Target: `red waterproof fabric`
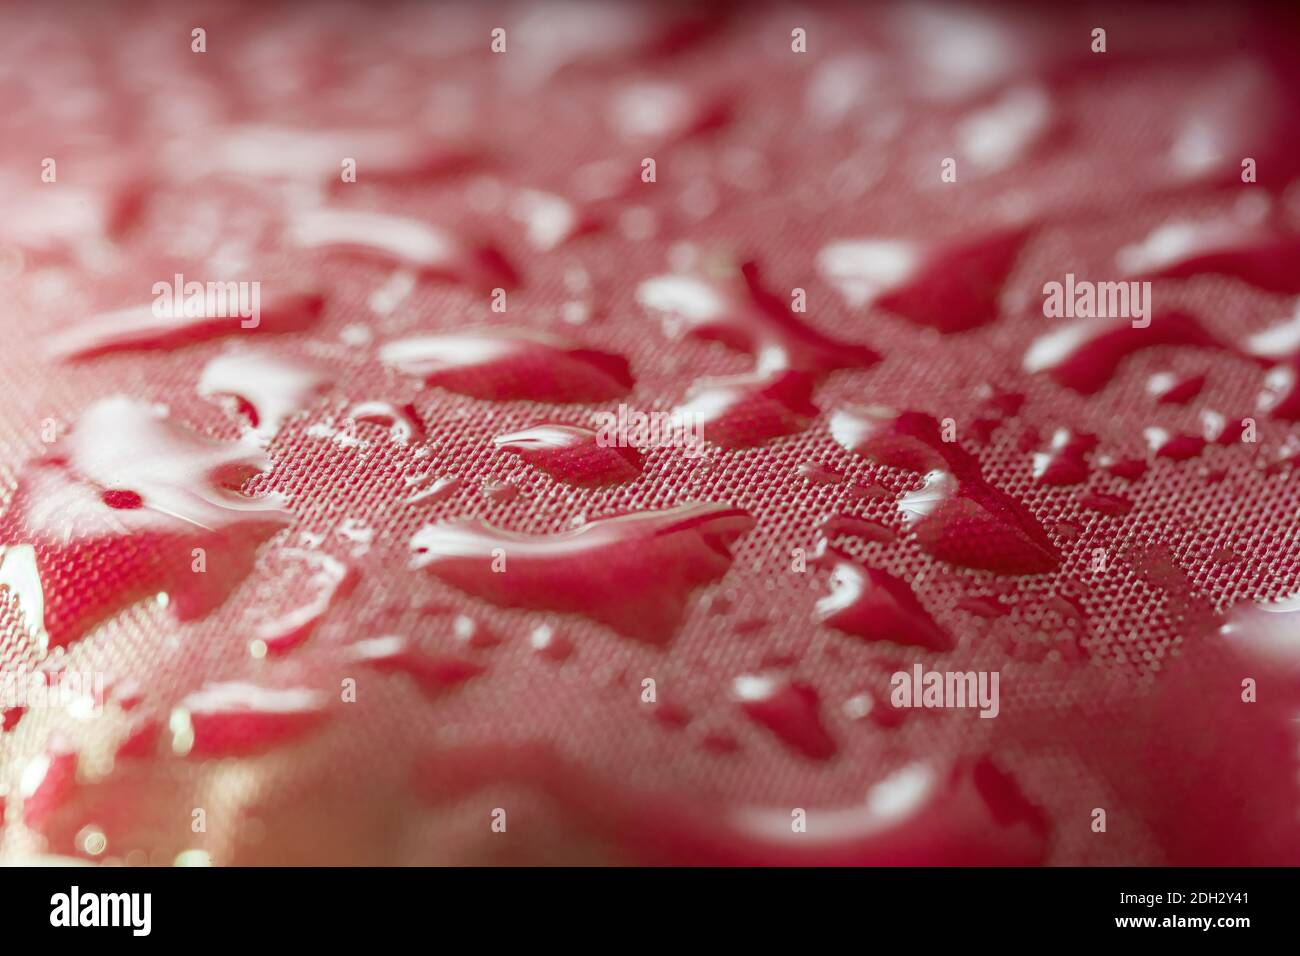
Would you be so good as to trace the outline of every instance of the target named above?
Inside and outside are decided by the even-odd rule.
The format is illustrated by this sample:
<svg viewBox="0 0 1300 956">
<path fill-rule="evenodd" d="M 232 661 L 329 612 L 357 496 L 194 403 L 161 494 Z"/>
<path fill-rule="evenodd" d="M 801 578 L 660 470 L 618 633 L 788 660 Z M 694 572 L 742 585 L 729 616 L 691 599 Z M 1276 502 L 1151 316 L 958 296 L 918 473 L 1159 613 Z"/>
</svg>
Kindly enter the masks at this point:
<svg viewBox="0 0 1300 956">
<path fill-rule="evenodd" d="M 909 863 L 1184 864 L 1300 862 L 1295 728 L 1298 629 L 1282 602 L 1300 586 L 1296 294 L 1300 293 L 1296 17 L 1282 7 L 1199 6 L 663 5 L 41 5 L 0 10 L 0 277 L 4 290 L 0 656 L 6 673 L 67 689 L 70 674 L 90 675 L 90 701 L 8 703 L 0 736 L 0 859 L 56 854 L 127 863 Z M 1045 316 L 1043 287 L 1069 275 L 1083 282 L 1151 281 L 1150 322 Z M 892 674 L 998 672 L 998 714 L 890 706 Z M 256 328 L 231 315 L 155 317 L 150 304 L 178 273 L 188 282 L 260 282 Z M 679 427 L 609 447 L 600 430 L 671 410 L 702 428 L 703 446 Z"/>
</svg>

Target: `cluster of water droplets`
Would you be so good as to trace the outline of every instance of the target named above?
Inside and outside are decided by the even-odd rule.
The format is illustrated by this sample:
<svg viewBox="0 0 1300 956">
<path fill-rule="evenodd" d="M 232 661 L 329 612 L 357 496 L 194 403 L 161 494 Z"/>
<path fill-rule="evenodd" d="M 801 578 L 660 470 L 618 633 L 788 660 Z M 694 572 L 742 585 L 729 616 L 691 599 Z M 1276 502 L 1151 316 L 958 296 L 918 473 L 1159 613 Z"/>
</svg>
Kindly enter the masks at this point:
<svg viewBox="0 0 1300 956">
<path fill-rule="evenodd" d="M 527 410 L 532 420 L 494 435 L 493 454 L 578 492 L 608 493 L 643 480 L 656 450 L 607 441 L 567 415 L 641 397 L 635 362 L 578 331 L 490 321 L 361 339 L 368 367 L 386 371 L 392 394 L 353 396 L 344 369 L 311 347 L 334 304 L 324 283 L 267 286 L 257 326 L 141 305 L 92 315 L 45 337 L 42 356 L 66 375 L 121 356 L 220 345 L 191 384 L 235 438 L 216 439 L 169 411 L 121 394 L 92 400 L 47 452 L 24 463 L 0 526 L 0 576 L 50 680 L 59 654 L 132 607 L 148 603 L 183 624 L 215 613 L 261 567 L 299 596 L 287 607 L 268 599 L 240 624 L 249 658 L 291 663 L 356 591 L 375 532 L 360 522 L 342 523 L 329 547 L 296 526 L 292 499 L 259 489 L 295 464 L 271 457 L 282 434 L 305 421 L 340 445 L 383 440 L 405 453 L 401 507 L 440 509 L 402 543 L 411 567 L 484 611 L 451 619 L 455 649 L 433 650 L 382 626 L 331 645 L 345 670 L 397 676 L 436 701 L 483 677 L 503 640 L 484 622 L 531 611 L 529 646 L 549 666 L 578 655 L 568 623 L 602 628 L 642 650 L 666 655 L 705 591 L 730 575 L 736 547 L 763 519 L 728 501 L 682 501 L 593 517 L 561 530 L 523 533 L 457 510 L 468 482 L 425 464 L 433 417 L 461 401 Z M 1144 454 L 1118 450 L 1070 423 L 1016 450 L 1033 485 L 1076 492 L 1079 508 L 1118 522 L 1135 507 L 1129 496 L 1085 486 L 1096 468 L 1137 486 L 1157 461 L 1186 462 L 1213 448 L 1239 447 L 1243 420 L 1256 413 L 1285 424 L 1300 420 L 1300 312 L 1238 342 L 1187 309 L 1158 310 L 1142 328 L 1126 319 L 1078 321 L 1033 337 L 1019 357 L 1014 387 L 988 386 L 951 436 L 942 408 L 895 408 L 874 391 L 874 372 L 891 357 L 871 346 L 866 322 L 832 337 L 744 257 L 635 274 L 633 301 L 664 342 L 712 343 L 753 367 L 732 375 L 701 374 L 665 401 L 672 424 L 702 423 L 711 456 L 734 459 L 794 439 L 824 436 L 855 472 L 889 482 L 868 487 L 813 459 L 794 468 L 803 483 L 833 492 L 838 508 L 797 532 L 818 537 L 813 567 L 824 585 L 806 620 L 839 640 L 890 646 L 914 662 L 970 651 L 978 629 L 956 631 L 915 580 L 884 566 L 911 548 L 968 588 L 955 610 L 988 621 L 1015 611 L 1020 581 L 1044 578 L 1058 585 L 1040 614 L 1087 630 L 1086 612 L 1062 570 L 1077 557 L 1071 534 L 993 480 L 975 448 L 990 445 L 1050 387 L 1081 398 L 1100 395 L 1147 349 L 1209 352 L 1259 366 L 1263 384 L 1254 409 L 1201 409 L 1201 433 L 1147 427 Z M 818 811 L 814 840 L 793 838 L 785 809 L 730 807 L 720 825 L 674 803 L 646 812 L 625 790 L 543 745 L 441 749 L 422 770 L 419 785 L 430 800 L 525 781 L 644 858 L 726 863 L 1026 863 L 1044 858 L 1050 824 L 988 756 L 912 760 L 868 787 L 861 805 Z M 335 153 L 356 156 L 369 185 L 410 187 L 483 164 L 476 150 L 421 134 L 370 130 L 302 130 L 247 125 L 225 130 L 203 157 L 200 174 L 308 183 L 313 201 L 287 209 L 273 242 L 317 267 L 377 265 L 388 277 L 369 304 L 382 317 L 423 286 L 445 282 L 480 297 L 512 292 L 536 278 L 481 235 L 402 213 L 353 208 L 338 191 Z M 980 334 L 1007 317 L 1005 289 L 1050 215 L 1009 217 L 972 234 L 922 239 L 875 231 L 823 241 L 806 266 L 845 309 L 943 340 Z M 285 670 L 278 682 L 213 678 L 163 703 L 120 685 L 110 704 L 128 718 L 116 759 L 248 757 L 310 739 L 338 718 L 334 692 Z M 1056 79 L 1011 26 L 978 33 L 969 57 L 928 59 L 927 45 L 907 40 L 921 27 L 941 41 L 962 25 L 906 12 L 891 25 L 922 99 L 960 105 L 966 90 L 999 93 L 959 122 L 960 156 L 993 177 L 1051 139 Z M 1165 223 L 1116 252 L 1117 275 L 1162 282 L 1216 274 L 1273 294 L 1300 295 L 1300 241 L 1271 204 L 1246 203 L 1213 219 Z M 815 684 L 777 653 L 715 688 L 734 711 L 801 761 L 831 763 L 843 750 Z M 731 101 L 666 84 L 616 93 L 615 128 L 630 157 L 726 127 Z M 509 215 L 539 252 L 559 251 L 590 233 L 622 227 L 637 177 L 626 173 L 586 198 L 526 187 L 509 199 Z M 1198 189 L 1221 180 L 1221 161 L 1259 133 L 1239 104 L 1259 91 L 1248 73 L 1190 119 L 1164 164 Z M 530 66 L 535 78 L 652 49 L 667 38 L 639 12 L 607 14 L 617 43 L 585 44 L 539 21 Z M 23 823 L 42 831 L 78 788 L 78 751 L 54 738 L 21 778 Z M 1174 563 L 1146 556 L 1141 571 L 1188 623 L 1220 624 Z M 148 191 L 133 179 L 97 195 L 94 229 L 114 238 Z M 1212 374 L 1156 373 L 1145 386 L 1154 410 L 1197 402 Z M 839 88 L 865 66 L 843 62 L 813 80 L 834 94 L 820 121 L 834 125 L 862 106 Z M 1276 652 L 1275 620 L 1251 609 L 1226 626 L 1230 642 L 1245 631 L 1251 654 Z M 877 692 L 862 692 L 844 706 L 891 734 L 904 720 Z M 664 700 L 655 714 L 670 731 L 694 719 L 679 701 Z M 483 487 L 483 497 L 506 506 L 520 494 L 518 478 Z M 737 735 L 713 730 L 703 744 L 718 756 L 737 750 Z M 54 226 L 22 241 L 37 252 L 67 240 Z M 848 380 L 860 400 L 827 402 Z M 2 731 L 12 732 L 24 714 L 6 710 Z M 886 502 L 865 518 L 854 502 Z"/>
</svg>

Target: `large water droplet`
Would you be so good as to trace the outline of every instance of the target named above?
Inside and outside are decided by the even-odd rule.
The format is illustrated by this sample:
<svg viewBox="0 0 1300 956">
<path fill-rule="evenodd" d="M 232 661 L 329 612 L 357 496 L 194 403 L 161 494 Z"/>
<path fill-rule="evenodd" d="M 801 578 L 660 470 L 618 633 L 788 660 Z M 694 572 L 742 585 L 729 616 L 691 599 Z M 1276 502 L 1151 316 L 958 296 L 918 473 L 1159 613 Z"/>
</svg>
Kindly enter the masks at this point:
<svg viewBox="0 0 1300 956">
<path fill-rule="evenodd" d="M 681 420 L 702 422 L 709 440 L 724 447 L 748 447 L 803 430 L 818 412 L 811 396 L 819 378 L 839 369 L 871 367 L 881 356 L 868 346 L 832 339 L 801 320 L 784 300 L 763 288 L 756 263 L 744 263 L 736 273 L 712 278 L 681 274 L 662 275 L 643 281 L 636 292 L 639 303 L 661 317 L 670 335 L 683 330 L 693 337 L 720 342 L 755 358 L 754 371 L 736 375 L 696 380 L 675 413 Z"/>
<path fill-rule="evenodd" d="M 76 322 L 70 328 L 53 333 L 45 345 L 45 355 L 63 361 L 83 360 L 119 352 L 173 349 L 230 335 L 261 335 L 306 331 L 319 321 L 324 301 L 319 293 L 266 288 L 260 289 L 259 315 L 254 326 L 244 326 L 255 319 L 211 314 L 205 309 L 187 315 L 184 309 L 158 310 L 152 304 L 92 315 Z M 223 311 L 236 312 L 232 306 Z"/>
<path fill-rule="evenodd" d="M 1081 320 L 1045 334 L 1036 339 L 1025 353 L 1021 367 L 1028 373 L 1046 372 L 1059 384 L 1082 394 L 1092 394 L 1104 388 L 1114 376 L 1124 359 L 1146 349 L 1159 346 L 1180 346 L 1227 350 L 1231 348 L 1208 332 L 1193 315 L 1178 311 L 1165 311 L 1152 316 L 1149 327 L 1134 327 L 1130 320 Z"/>
<path fill-rule="evenodd" d="M 938 421 L 920 412 L 900 412 L 879 405 L 838 410 L 831 418 L 831 434 L 842 446 L 881 465 L 926 473 L 923 486 L 907 494 L 898 502 L 904 521 L 922 547 L 939 559 L 962 566 L 1012 574 L 1034 574 L 1053 570 L 1060 564 L 1059 552 L 1033 514 L 1020 503 L 982 478 L 978 461 L 955 442 L 943 442 Z"/>
<path fill-rule="evenodd" d="M 989 323 L 997 317 L 1003 285 L 1029 232 L 1016 226 L 970 239 L 930 244 L 897 240 L 841 240 L 828 245 L 818 256 L 818 269 L 825 279 L 837 288 L 851 307 L 875 306 L 912 322 L 948 333 L 965 331 Z"/>
<path fill-rule="evenodd" d="M 368 183 L 424 179 L 453 172 L 463 167 L 469 158 L 464 151 L 451 148 L 415 131 L 396 129 L 319 129 L 266 126 L 240 126 L 222 130 L 212 140 L 209 152 L 186 156 L 191 165 L 204 166 L 242 177 L 303 180 L 341 186 L 340 165 L 343 156 L 356 161 L 357 179 Z"/>
<path fill-rule="evenodd" d="M 744 511 L 719 504 L 695 504 L 592 521 L 576 529 L 552 534 L 530 535 L 505 531 L 476 520 L 425 525 L 411 540 L 414 562 L 457 588 L 503 607 L 556 611 L 584 615 L 634 639 L 653 644 L 666 644 L 685 614 L 691 591 L 724 575 L 731 562 L 729 543 L 752 528 L 754 522 Z"/>
<path fill-rule="evenodd" d="M 236 399 L 255 436 L 263 442 L 269 442 L 288 418 L 306 410 L 333 386 L 333 374 L 319 363 L 260 352 L 236 352 L 217 357 L 204 366 L 197 390 L 204 397 L 228 396 Z"/>
<path fill-rule="evenodd" d="M 258 753 L 303 736 L 317 728 L 326 716 L 326 694 L 305 688 L 269 688 L 242 682 L 208 683 L 203 689 L 184 697 L 170 715 L 169 724 L 172 735 L 172 750 L 179 755 L 194 757 L 244 756 Z"/>
<path fill-rule="evenodd" d="M 964 159 L 972 169 L 982 174 L 993 174 L 1009 168 L 1024 158 L 1045 140 L 1053 121 L 1051 100 L 1043 88 L 1035 86 L 1020 86 L 1007 91 L 992 103 L 969 114 L 959 121 L 954 130 L 960 158 Z"/>
<path fill-rule="evenodd" d="M 450 233 L 416 219 L 371 212 L 336 209 L 321 209 L 299 214 L 290 226 L 289 239 L 297 247 L 331 251 L 374 259 L 384 263 L 410 269 L 424 276 L 462 283 L 477 289 L 512 288 L 518 280 L 514 269 L 494 247 L 486 245 L 475 246 Z"/>
<path fill-rule="evenodd" d="M 838 553 L 830 578 L 830 593 L 816 604 L 816 615 L 822 623 L 869 641 L 886 641 L 905 646 L 916 646 L 935 651 L 949 651 L 954 645 L 953 638 L 936 623 L 917 598 L 908 584 L 880 569 L 866 566 Z"/>
<path fill-rule="evenodd" d="M 907 764 L 872 785 L 861 802 L 841 807 L 808 807 L 805 831 L 794 830 L 790 806 L 730 807 L 706 813 L 670 798 L 650 800 L 619 782 L 601 778 L 540 745 L 466 747 L 434 754 L 421 765 L 418 779 L 426 799 L 440 803 L 469 795 L 528 786 L 546 795 L 578 831 L 610 843 L 615 851 L 637 862 L 685 865 L 803 865 L 807 866 L 922 865 L 1034 865 L 1045 859 L 1050 828 L 1044 813 L 1027 799 L 1015 780 L 986 756 L 945 765 L 923 762 Z M 781 678 L 768 686 L 764 677 L 748 677 L 754 684 L 742 689 L 759 697 L 780 692 Z M 735 752 L 735 740 L 716 731 L 707 738 L 713 752 Z M 817 730 L 809 728 L 807 744 L 818 754 L 828 749 Z M 791 706 L 798 713 L 800 695 L 796 692 Z"/>
<path fill-rule="evenodd" d="M 358 574 L 343 562 L 324 553 L 298 548 L 286 548 L 277 552 L 276 559 L 288 559 L 306 571 L 306 581 L 301 585 L 307 596 L 289 609 L 264 619 L 253 628 L 251 647 L 256 656 L 283 654 L 303 644 L 314 632 L 331 607 L 345 596 L 356 585 Z M 288 586 L 287 574 L 277 578 Z"/>
<path fill-rule="evenodd" d="M 422 441 L 428 436 L 423 423 L 414 405 L 409 403 L 400 406 L 390 402 L 376 400 L 357 402 L 350 407 L 345 417 L 352 422 L 378 425 L 387 428 L 393 439 L 402 445 Z"/>
<path fill-rule="evenodd" d="M 624 396 L 634 384 L 626 359 L 611 353 L 583 348 L 559 337 L 525 330 L 488 329 L 425 336 L 388 342 L 380 350 L 381 360 L 399 371 L 448 390 L 476 398 L 499 401 L 518 400 L 564 403 L 600 402 Z"/>
<path fill-rule="evenodd" d="M 641 474 L 643 462 L 642 454 L 636 448 L 602 443 L 602 436 L 589 429 L 568 425 L 544 424 L 494 438 L 494 444 L 503 452 L 513 454 L 557 479 L 576 486 L 589 487 L 616 484 L 633 480 Z"/>
<path fill-rule="evenodd" d="M 1204 274 L 1216 274 L 1238 279 L 1268 291 L 1293 294 L 1300 291 L 1300 234 L 1282 230 L 1267 220 L 1265 203 L 1242 203 L 1233 215 L 1204 221 L 1173 221 L 1158 227 L 1139 243 L 1120 249 L 1115 262 L 1128 276 L 1144 278 L 1184 278 Z"/>
<path fill-rule="evenodd" d="M 152 407 L 120 396 L 99 401 L 83 412 L 72 431 L 56 447 L 54 457 L 31 460 L 23 467 L 12 503 L 0 523 L 0 541 L 6 541 L 6 563 L 29 553 L 11 545 L 30 545 L 37 573 L 35 581 L 26 562 L 19 580 L 25 615 L 43 614 L 43 635 L 51 646 L 63 646 L 129 604 L 165 592 L 170 607 L 181 621 L 201 616 L 219 604 L 251 568 L 256 547 L 290 521 L 278 497 L 251 498 L 233 489 L 269 464 L 262 453 L 249 445 L 211 440 L 172 422 Z M 203 571 L 197 571 L 195 548 L 203 549 Z M 12 584 L 16 571 L 12 567 L 4 572 Z M 35 598 L 38 579 L 42 597 Z"/>
</svg>

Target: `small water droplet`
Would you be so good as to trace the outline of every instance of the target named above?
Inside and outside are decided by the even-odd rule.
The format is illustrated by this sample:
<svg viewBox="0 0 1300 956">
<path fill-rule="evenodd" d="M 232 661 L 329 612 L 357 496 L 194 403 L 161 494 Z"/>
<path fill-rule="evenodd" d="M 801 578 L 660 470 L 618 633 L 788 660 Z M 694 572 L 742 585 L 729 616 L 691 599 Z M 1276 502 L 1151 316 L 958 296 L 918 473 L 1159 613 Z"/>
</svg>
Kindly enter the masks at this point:
<svg viewBox="0 0 1300 956">
<path fill-rule="evenodd" d="M 806 684 L 772 675 L 742 675 L 733 681 L 733 694 L 748 717 L 770 731 L 789 747 L 810 759 L 826 761 L 837 754 L 838 746 L 821 722 L 819 698 L 815 690 Z"/>
<path fill-rule="evenodd" d="M 173 710 L 169 719 L 173 752 L 183 756 L 198 757 L 241 756 L 254 754 L 301 737 L 318 727 L 326 715 L 324 693 L 304 688 L 274 689 L 241 682 L 207 683 L 202 689 L 186 696 Z"/>
<path fill-rule="evenodd" d="M 955 644 L 953 638 L 936 623 L 917 598 L 908 584 L 880 569 L 866 566 L 837 553 L 830 580 L 831 592 L 816 604 L 816 617 L 824 624 L 868 641 L 885 641 L 907 646 L 916 646 L 939 652 L 950 650 Z"/>
<path fill-rule="evenodd" d="M 1063 486 L 1082 483 L 1088 476 L 1086 457 L 1097 445 L 1097 438 L 1091 434 L 1079 433 L 1062 427 L 1054 433 L 1049 451 L 1035 454 L 1033 465 L 1033 474 L 1042 485 Z"/>
<path fill-rule="evenodd" d="M 352 405 L 345 417 L 355 423 L 372 424 L 387 428 L 394 441 L 404 445 L 426 440 L 427 434 L 419 415 L 413 404 L 409 403 L 400 406 L 389 402 L 376 400 L 359 402 Z"/>
<path fill-rule="evenodd" d="M 412 647 L 405 637 L 390 635 L 359 641 L 350 648 L 353 658 L 373 669 L 387 673 L 402 673 L 412 678 L 425 694 L 439 694 L 485 672 L 486 668 L 475 662 L 443 654 L 429 654 Z"/>
</svg>

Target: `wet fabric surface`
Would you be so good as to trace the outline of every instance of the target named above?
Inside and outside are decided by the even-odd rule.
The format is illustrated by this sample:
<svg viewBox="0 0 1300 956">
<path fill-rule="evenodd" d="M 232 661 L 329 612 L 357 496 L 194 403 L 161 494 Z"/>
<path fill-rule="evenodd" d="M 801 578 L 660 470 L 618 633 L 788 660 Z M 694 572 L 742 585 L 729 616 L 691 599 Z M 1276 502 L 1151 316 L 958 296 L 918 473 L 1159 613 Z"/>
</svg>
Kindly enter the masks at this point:
<svg viewBox="0 0 1300 956">
<path fill-rule="evenodd" d="M 1300 587 L 1296 296 L 1300 289 L 1295 16 L 1270 7 L 1195 6 L 1171 20 L 1143 10 L 936 6 L 391 5 L 67 8 L 16 4 L 0 15 L 0 278 L 4 291 L 0 655 L 7 676 L 72 693 L 58 704 L 6 701 L 0 743 L 0 859 L 47 853 L 127 863 L 912 863 L 1189 864 L 1298 862 L 1295 619 L 1283 602 Z M 891 706 L 892 675 L 997 672 L 998 711 Z M 1045 316 L 1044 283 L 1150 281 L 1147 316 Z M 154 311 L 158 290 L 188 281 L 233 283 L 222 316 Z"/>
</svg>

